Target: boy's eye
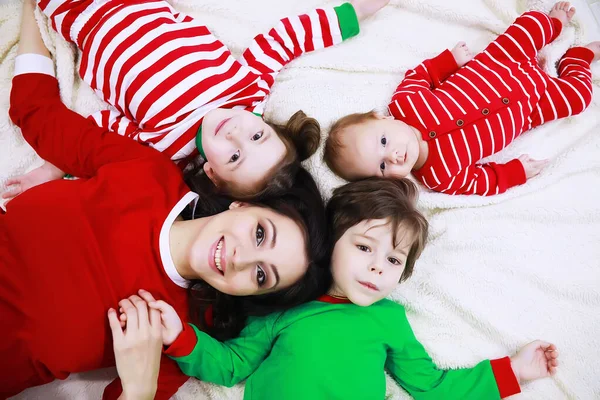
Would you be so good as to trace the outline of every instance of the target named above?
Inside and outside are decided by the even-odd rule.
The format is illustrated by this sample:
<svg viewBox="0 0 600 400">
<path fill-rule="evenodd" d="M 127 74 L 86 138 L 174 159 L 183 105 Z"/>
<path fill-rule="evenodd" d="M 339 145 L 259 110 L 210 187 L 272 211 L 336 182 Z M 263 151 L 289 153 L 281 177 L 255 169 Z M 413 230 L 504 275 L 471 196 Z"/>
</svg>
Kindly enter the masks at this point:
<svg viewBox="0 0 600 400">
<path fill-rule="evenodd" d="M 257 246 L 260 246 L 264 240 L 265 236 L 264 228 L 259 224 L 257 225 L 256 234 L 255 232 Z"/>
<path fill-rule="evenodd" d="M 394 265 L 401 265 L 401 261 L 398 260 L 398 259 L 391 257 L 390 258 L 389 256 L 388 261 Z"/>
<path fill-rule="evenodd" d="M 238 149 L 231 157 L 229 161 L 230 163 L 235 162 L 240 158 L 240 152 Z"/>
<path fill-rule="evenodd" d="M 385 136 L 382 136 L 380 141 L 383 146 L 385 147 L 386 143 L 387 145 L 387 140 Z"/>
<path fill-rule="evenodd" d="M 256 141 L 263 137 L 263 131 L 260 132 L 256 133 L 252 136 L 251 140 L 254 141 Z"/>
<path fill-rule="evenodd" d="M 380 165 L 380 170 L 383 171 L 384 171 L 386 166 L 385 163 L 386 162 L 382 162 Z"/>
<path fill-rule="evenodd" d="M 259 286 L 263 286 L 265 284 L 266 280 L 266 275 L 264 271 L 261 267 L 257 265 L 257 272 L 256 277 L 257 283 Z"/>
<path fill-rule="evenodd" d="M 371 251 L 369 247 L 362 245 L 357 245 L 356 247 L 360 250 L 364 252 L 369 252 Z"/>
</svg>

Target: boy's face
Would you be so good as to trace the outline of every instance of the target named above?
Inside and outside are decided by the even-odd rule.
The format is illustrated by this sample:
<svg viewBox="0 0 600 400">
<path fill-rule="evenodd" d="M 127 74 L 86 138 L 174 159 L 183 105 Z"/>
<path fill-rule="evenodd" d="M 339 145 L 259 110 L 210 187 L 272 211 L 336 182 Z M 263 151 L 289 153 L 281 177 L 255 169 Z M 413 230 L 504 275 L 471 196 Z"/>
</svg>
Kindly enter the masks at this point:
<svg viewBox="0 0 600 400">
<path fill-rule="evenodd" d="M 402 121 L 395 120 L 391 117 L 379 115 L 375 119 L 371 119 L 360 124 L 348 127 L 344 131 L 342 140 L 345 147 L 341 151 L 343 159 L 344 170 L 350 180 L 357 180 L 374 176 L 394 178 L 403 178 L 409 175 L 419 157 L 419 143 L 413 129 Z"/>
<path fill-rule="evenodd" d="M 378 220 L 365 220 L 347 230 L 334 246 L 332 258 L 332 271 L 334 282 L 331 294 L 346 297 L 355 304 L 362 306 L 368 306 L 388 296 L 400 281 L 412 242 L 412 236 L 399 231 L 397 238 L 401 243 L 394 247 L 392 230 L 388 220 Z"/>
</svg>

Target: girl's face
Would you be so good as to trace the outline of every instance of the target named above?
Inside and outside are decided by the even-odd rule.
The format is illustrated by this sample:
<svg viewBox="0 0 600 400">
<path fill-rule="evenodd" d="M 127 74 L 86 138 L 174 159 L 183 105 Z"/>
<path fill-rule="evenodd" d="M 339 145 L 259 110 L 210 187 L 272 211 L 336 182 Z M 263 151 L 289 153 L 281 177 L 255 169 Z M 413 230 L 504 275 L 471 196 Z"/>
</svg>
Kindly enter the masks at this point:
<svg viewBox="0 0 600 400">
<path fill-rule="evenodd" d="M 231 205 L 229 210 L 211 217 L 193 243 L 187 255 L 190 268 L 203 280 L 222 293 L 239 296 L 258 295 L 275 291 L 291 286 L 307 272 L 308 262 L 304 232 L 295 221 L 268 208 L 253 206 L 236 202 Z"/>
<path fill-rule="evenodd" d="M 265 178 L 285 157 L 287 150 L 285 145 L 273 129 L 258 116 L 245 110 L 225 109 L 215 109 L 205 115 L 202 125 L 202 144 L 207 160 L 204 165 L 204 169 L 210 179 L 218 187 L 222 186 L 224 182 L 238 191 L 249 193 L 259 190 L 261 184 Z"/>
</svg>

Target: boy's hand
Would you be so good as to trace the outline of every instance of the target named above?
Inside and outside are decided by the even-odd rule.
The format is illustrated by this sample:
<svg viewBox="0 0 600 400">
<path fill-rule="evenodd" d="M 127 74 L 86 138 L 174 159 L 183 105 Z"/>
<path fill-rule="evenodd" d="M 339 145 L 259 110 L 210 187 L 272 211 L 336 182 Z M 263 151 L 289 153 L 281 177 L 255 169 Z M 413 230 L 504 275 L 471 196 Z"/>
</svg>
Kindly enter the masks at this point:
<svg viewBox="0 0 600 400">
<path fill-rule="evenodd" d="M 125 328 L 120 324 L 114 309 L 109 309 L 108 317 L 113 339 L 113 345 L 117 369 L 123 388 L 123 393 L 119 399 L 149 400 L 154 398 L 156 391 L 162 348 L 160 315 L 159 311 L 148 308 L 146 302 L 139 297 L 134 295 L 118 303 L 127 316 L 127 322 Z"/>
<path fill-rule="evenodd" d="M 529 155 L 525 154 L 519 157 L 518 159 L 522 164 L 525 171 L 526 178 L 529 179 L 539 174 L 544 167 L 548 165 L 549 161 L 547 160 L 536 160 L 532 159 Z"/>
<path fill-rule="evenodd" d="M 515 355 L 511 359 L 511 364 L 513 371 L 519 382 L 524 382 L 547 377 L 555 374 L 558 363 L 558 352 L 555 345 L 543 341 L 537 340 L 526 345 Z"/>
<path fill-rule="evenodd" d="M 162 339 L 165 346 L 171 345 L 177 338 L 184 328 L 180 318 L 175 310 L 172 306 L 161 300 L 156 301 L 154 297 L 148 292 L 144 290 L 139 290 L 139 294 L 147 303 L 149 308 L 160 312 L 160 318 L 162 326 Z"/>
<path fill-rule="evenodd" d="M 12 185 L 13 187 L 8 189 L 2 194 L 2 198 L 11 200 L 15 197 L 29 189 L 36 186 L 50 181 L 59 179 L 64 176 L 64 172 L 59 169 L 49 162 L 45 162 L 42 166 L 35 169 L 25 174 L 11 178 L 6 181 L 6 186 Z"/>
<path fill-rule="evenodd" d="M 459 68 L 463 66 L 471 60 L 473 59 L 473 56 L 465 42 L 459 42 L 451 51 L 457 64 Z"/>
<path fill-rule="evenodd" d="M 390 0 L 351 0 L 350 2 L 353 6 L 357 15 L 359 21 L 363 20 L 374 14 L 389 3 Z"/>
</svg>

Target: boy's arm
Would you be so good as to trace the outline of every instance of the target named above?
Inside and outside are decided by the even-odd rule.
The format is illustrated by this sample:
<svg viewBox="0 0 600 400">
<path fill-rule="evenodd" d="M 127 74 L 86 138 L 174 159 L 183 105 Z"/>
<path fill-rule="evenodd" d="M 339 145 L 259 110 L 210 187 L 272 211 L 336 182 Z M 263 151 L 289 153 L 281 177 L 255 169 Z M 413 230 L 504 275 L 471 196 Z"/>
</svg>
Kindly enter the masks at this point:
<svg viewBox="0 0 600 400">
<path fill-rule="evenodd" d="M 447 180 L 440 183 L 427 181 L 426 185 L 433 190 L 450 194 L 472 194 L 484 196 L 494 195 L 503 193 L 509 188 L 526 183 L 527 178 L 523 163 L 517 158 L 505 164 L 490 163 L 470 165 L 461 171 L 449 181 Z"/>
<path fill-rule="evenodd" d="M 252 43 L 243 53 L 241 63 L 248 66 L 253 72 L 261 76 L 265 85 L 263 87 L 266 96 L 274 82 L 275 77 L 286 64 L 302 54 L 332 46 L 354 36 L 359 33 L 359 22 L 357 14 L 352 4 L 345 3 L 340 6 L 315 9 L 309 13 L 294 17 L 284 18 L 266 34 L 261 34 L 255 37 Z"/>
<path fill-rule="evenodd" d="M 507 397 L 520 392 L 520 386 L 513 372 L 510 359 L 506 357 L 501 359 L 481 362 L 472 368 L 449 370 L 441 370 L 436 367 L 421 344 L 417 341 L 402 308 L 402 312 L 395 321 L 397 325 L 394 334 L 397 339 L 397 344 L 389 349 L 386 368 L 398 383 L 416 400 L 461 399 L 469 398 L 476 399 L 497 399 Z"/>
<path fill-rule="evenodd" d="M 201 380 L 230 387 L 244 380 L 254 372 L 270 352 L 272 345 L 272 317 L 256 318 L 242 330 L 239 337 L 225 342 L 221 342 L 202 332 L 192 325 L 185 325 L 184 329 L 174 343 L 164 352 L 176 361 L 180 368 L 186 375 L 195 377 Z"/>
</svg>

